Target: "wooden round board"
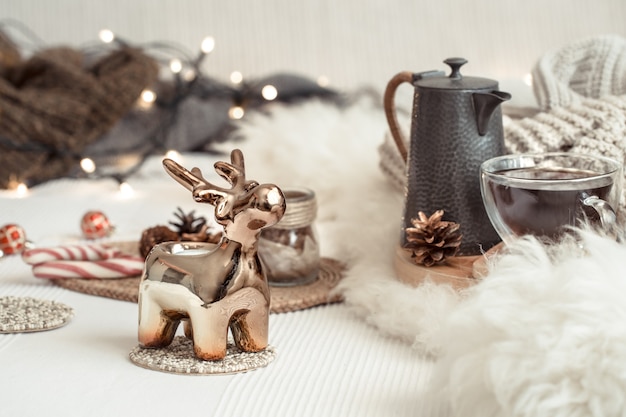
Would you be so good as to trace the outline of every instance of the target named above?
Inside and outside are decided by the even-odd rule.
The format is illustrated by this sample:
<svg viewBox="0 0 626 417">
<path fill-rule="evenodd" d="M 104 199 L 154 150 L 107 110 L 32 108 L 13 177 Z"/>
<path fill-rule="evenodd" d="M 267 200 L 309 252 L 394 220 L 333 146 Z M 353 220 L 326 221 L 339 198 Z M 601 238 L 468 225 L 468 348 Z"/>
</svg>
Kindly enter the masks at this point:
<svg viewBox="0 0 626 417">
<path fill-rule="evenodd" d="M 457 290 L 462 290 L 478 283 L 487 272 L 487 267 L 485 259 L 485 255 L 467 256 L 460 256 L 447 259 L 446 264 L 428 267 L 415 264 L 411 258 L 410 253 L 402 248 L 398 245 L 395 252 L 394 267 L 397 276 L 400 281 L 412 286 L 418 286 L 427 279 L 439 284 L 445 284 L 450 285 Z"/>
</svg>

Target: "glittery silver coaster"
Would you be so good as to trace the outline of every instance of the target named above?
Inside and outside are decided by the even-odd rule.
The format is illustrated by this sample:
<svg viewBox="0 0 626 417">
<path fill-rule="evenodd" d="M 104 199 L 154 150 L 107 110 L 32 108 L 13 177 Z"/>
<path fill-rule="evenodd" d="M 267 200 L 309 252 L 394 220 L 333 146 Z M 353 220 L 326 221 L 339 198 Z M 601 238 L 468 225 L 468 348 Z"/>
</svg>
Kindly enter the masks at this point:
<svg viewBox="0 0 626 417">
<path fill-rule="evenodd" d="M 0 298 L 0 333 L 11 333 L 32 332 L 55 329 L 64 325 L 73 317 L 74 312 L 72 308 L 64 304 L 58 302 L 27 297 L 6 296 Z"/>
<path fill-rule="evenodd" d="M 169 346 L 157 349 L 144 348 L 137 346 L 129 354 L 130 360 L 137 365 L 148 369 L 171 373 L 203 375 L 214 374 L 228 374 L 239 373 L 254 370 L 266 366 L 274 360 L 276 354 L 274 349 L 271 345 L 261 352 L 244 352 L 238 349 L 234 343 L 230 340 L 227 346 L 227 353 L 224 359 L 216 361 L 204 361 L 197 358 L 193 351 L 193 344 L 191 340 L 183 336 L 176 336 Z"/>
</svg>

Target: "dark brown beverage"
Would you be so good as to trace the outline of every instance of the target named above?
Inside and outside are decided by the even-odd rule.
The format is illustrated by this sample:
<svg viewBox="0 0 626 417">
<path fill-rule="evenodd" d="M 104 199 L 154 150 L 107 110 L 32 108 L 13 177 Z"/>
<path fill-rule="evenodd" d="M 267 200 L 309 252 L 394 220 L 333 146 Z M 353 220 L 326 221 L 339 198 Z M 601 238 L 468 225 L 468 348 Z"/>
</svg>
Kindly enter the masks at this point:
<svg viewBox="0 0 626 417">
<path fill-rule="evenodd" d="M 583 203 L 584 199 L 590 196 L 596 196 L 607 201 L 613 185 L 612 179 L 608 177 L 600 177 L 596 180 L 588 181 L 575 181 L 581 179 L 598 176 L 596 172 L 572 169 L 534 167 L 501 171 L 496 173 L 512 179 L 507 185 L 491 181 L 489 185 L 495 207 L 505 227 L 509 228 L 511 232 L 517 235 L 531 234 L 551 238 L 557 238 L 562 231 L 564 225 L 576 226 L 583 218 L 593 222 L 598 220 L 597 212 Z M 533 183 L 519 184 L 524 181 L 515 181 L 514 178 L 532 180 L 537 180 Z"/>
</svg>

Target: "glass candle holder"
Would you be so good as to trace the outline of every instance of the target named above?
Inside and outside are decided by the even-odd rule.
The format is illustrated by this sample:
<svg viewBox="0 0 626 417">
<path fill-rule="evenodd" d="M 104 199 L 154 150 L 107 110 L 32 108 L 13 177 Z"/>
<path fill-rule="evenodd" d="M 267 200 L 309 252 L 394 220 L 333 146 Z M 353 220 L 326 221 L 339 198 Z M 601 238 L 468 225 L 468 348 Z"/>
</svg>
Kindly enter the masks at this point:
<svg viewBox="0 0 626 417">
<path fill-rule="evenodd" d="M 259 241 L 259 254 L 264 263 L 269 283 L 275 286 L 290 286 L 307 284 L 316 280 L 319 272 L 320 254 L 318 238 L 314 223 L 317 213 L 317 203 L 315 194 L 312 190 L 304 188 L 284 188 L 283 192 L 285 196 L 286 210 L 282 219 L 275 225 L 262 231 Z"/>
</svg>

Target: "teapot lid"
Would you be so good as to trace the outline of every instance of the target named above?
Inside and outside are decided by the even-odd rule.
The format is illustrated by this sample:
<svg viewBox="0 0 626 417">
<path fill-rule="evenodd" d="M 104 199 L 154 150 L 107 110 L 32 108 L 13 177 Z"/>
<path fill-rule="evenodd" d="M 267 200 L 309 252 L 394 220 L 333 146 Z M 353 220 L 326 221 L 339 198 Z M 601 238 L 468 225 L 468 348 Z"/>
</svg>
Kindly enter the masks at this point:
<svg viewBox="0 0 626 417">
<path fill-rule="evenodd" d="M 430 72 L 431 76 L 420 77 L 415 83 L 416 86 L 436 89 L 461 90 L 498 89 L 498 82 L 490 79 L 477 77 L 463 76 L 460 72 L 460 67 L 468 62 L 465 58 L 455 57 L 444 60 L 444 63 L 450 66 L 451 72 L 448 77 L 442 76 L 432 76 L 435 75 L 446 75 L 442 72 Z"/>
</svg>

